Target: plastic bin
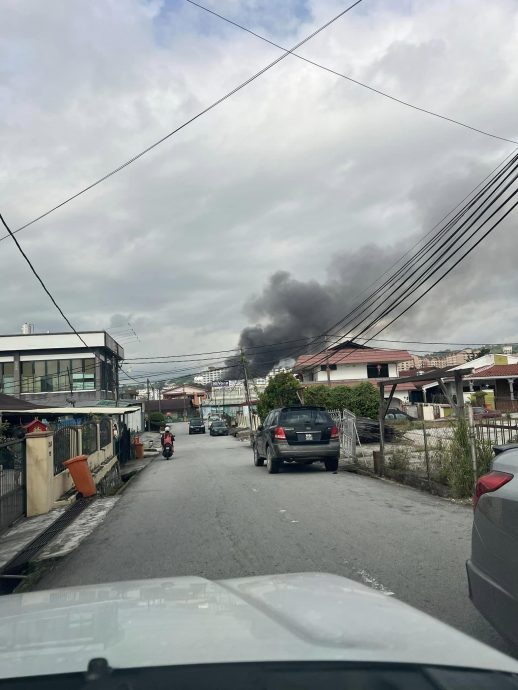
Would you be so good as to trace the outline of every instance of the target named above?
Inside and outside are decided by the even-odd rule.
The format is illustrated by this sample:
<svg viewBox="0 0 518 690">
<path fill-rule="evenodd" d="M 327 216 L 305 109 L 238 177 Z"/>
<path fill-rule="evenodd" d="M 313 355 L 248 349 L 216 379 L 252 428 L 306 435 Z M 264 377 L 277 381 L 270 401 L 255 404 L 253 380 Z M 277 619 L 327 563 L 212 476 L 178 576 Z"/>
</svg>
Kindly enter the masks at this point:
<svg viewBox="0 0 518 690">
<path fill-rule="evenodd" d="M 63 463 L 70 473 L 77 491 L 85 497 L 96 495 L 96 487 L 88 464 L 86 454 L 69 459 Z"/>
</svg>

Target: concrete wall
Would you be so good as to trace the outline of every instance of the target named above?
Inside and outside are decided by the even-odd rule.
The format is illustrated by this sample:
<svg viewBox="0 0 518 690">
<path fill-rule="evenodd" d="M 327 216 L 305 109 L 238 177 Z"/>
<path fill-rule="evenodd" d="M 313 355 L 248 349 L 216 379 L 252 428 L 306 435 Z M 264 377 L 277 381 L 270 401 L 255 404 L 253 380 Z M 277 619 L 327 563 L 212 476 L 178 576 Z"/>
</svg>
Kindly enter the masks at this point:
<svg viewBox="0 0 518 690">
<path fill-rule="evenodd" d="M 26 474 L 27 496 L 27 517 L 48 513 L 53 506 L 54 501 L 53 482 L 53 432 L 35 432 L 26 436 L 26 451 L 27 465 Z"/>
<path fill-rule="evenodd" d="M 367 379 L 367 364 L 343 364 L 337 364 L 337 369 L 329 372 L 331 381 L 350 380 L 363 380 Z M 397 363 L 392 362 L 388 364 L 388 373 L 389 377 L 398 377 Z M 314 380 L 321 382 L 327 382 L 327 372 L 318 370 L 314 374 Z"/>
</svg>

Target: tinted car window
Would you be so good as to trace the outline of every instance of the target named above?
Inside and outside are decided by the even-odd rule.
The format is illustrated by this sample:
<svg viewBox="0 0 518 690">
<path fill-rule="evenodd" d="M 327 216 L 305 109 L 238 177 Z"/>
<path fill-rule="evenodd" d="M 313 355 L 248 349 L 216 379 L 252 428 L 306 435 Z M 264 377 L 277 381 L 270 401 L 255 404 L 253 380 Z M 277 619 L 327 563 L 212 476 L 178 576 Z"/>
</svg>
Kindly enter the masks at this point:
<svg viewBox="0 0 518 690">
<path fill-rule="evenodd" d="M 281 413 L 281 424 L 288 426 L 301 424 L 318 425 L 328 425 L 333 423 L 331 417 L 325 412 L 321 410 L 307 409 L 298 409 L 294 410 L 286 410 Z"/>
</svg>

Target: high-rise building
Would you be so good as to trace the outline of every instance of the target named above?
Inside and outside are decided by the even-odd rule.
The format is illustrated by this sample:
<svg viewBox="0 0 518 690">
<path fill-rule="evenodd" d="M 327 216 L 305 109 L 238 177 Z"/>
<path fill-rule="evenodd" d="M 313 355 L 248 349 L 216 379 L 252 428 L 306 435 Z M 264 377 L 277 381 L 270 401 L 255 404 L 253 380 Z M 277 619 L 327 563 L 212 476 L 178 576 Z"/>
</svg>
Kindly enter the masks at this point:
<svg viewBox="0 0 518 690">
<path fill-rule="evenodd" d="M 213 367 L 210 367 L 206 370 L 205 370 L 198 375 L 194 377 L 194 383 L 205 385 L 209 385 L 215 381 L 220 381 L 224 373 L 224 369 L 217 369 Z"/>
</svg>

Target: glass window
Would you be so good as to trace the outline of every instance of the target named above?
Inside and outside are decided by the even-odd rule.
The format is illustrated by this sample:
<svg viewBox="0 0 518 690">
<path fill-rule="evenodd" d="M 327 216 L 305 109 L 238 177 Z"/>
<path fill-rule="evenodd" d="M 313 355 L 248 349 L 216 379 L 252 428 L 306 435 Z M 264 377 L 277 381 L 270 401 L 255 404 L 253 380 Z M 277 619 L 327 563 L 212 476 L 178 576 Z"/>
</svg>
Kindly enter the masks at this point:
<svg viewBox="0 0 518 690">
<path fill-rule="evenodd" d="M 14 394 L 14 366 L 13 362 L 5 362 L 0 364 L 0 391 L 6 394 Z"/>
<path fill-rule="evenodd" d="M 34 361 L 33 364 L 34 373 L 34 377 L 33 392 L 40 392 L 45 390 L 45 381 L 46 361 Z"/>
<path fill-rule="evenodd" d="M 50 360 L 46 362 L 46 374 L 44 386 L 43 390 L 50 392 L 59 390 L 58 364 L 58 360 Z"/>
<path fill-rule="evenodd" d="M 33 361 L 29 362 L 21 362 L 21 393 L 29 393 L 33 392 L 34 388 Z"/>
<path fill-rule="evenodd" d="M 387 378 L 389 375 L 388 364 L 367 364 L 367 374 L 368 378 Z"/>
<path fill-rule="evenodd" d="M 59 391 L 70 391 L 72 387 L 72 381 L 71 364 L 70 360 L 59 360 Z"/>
</svg>

